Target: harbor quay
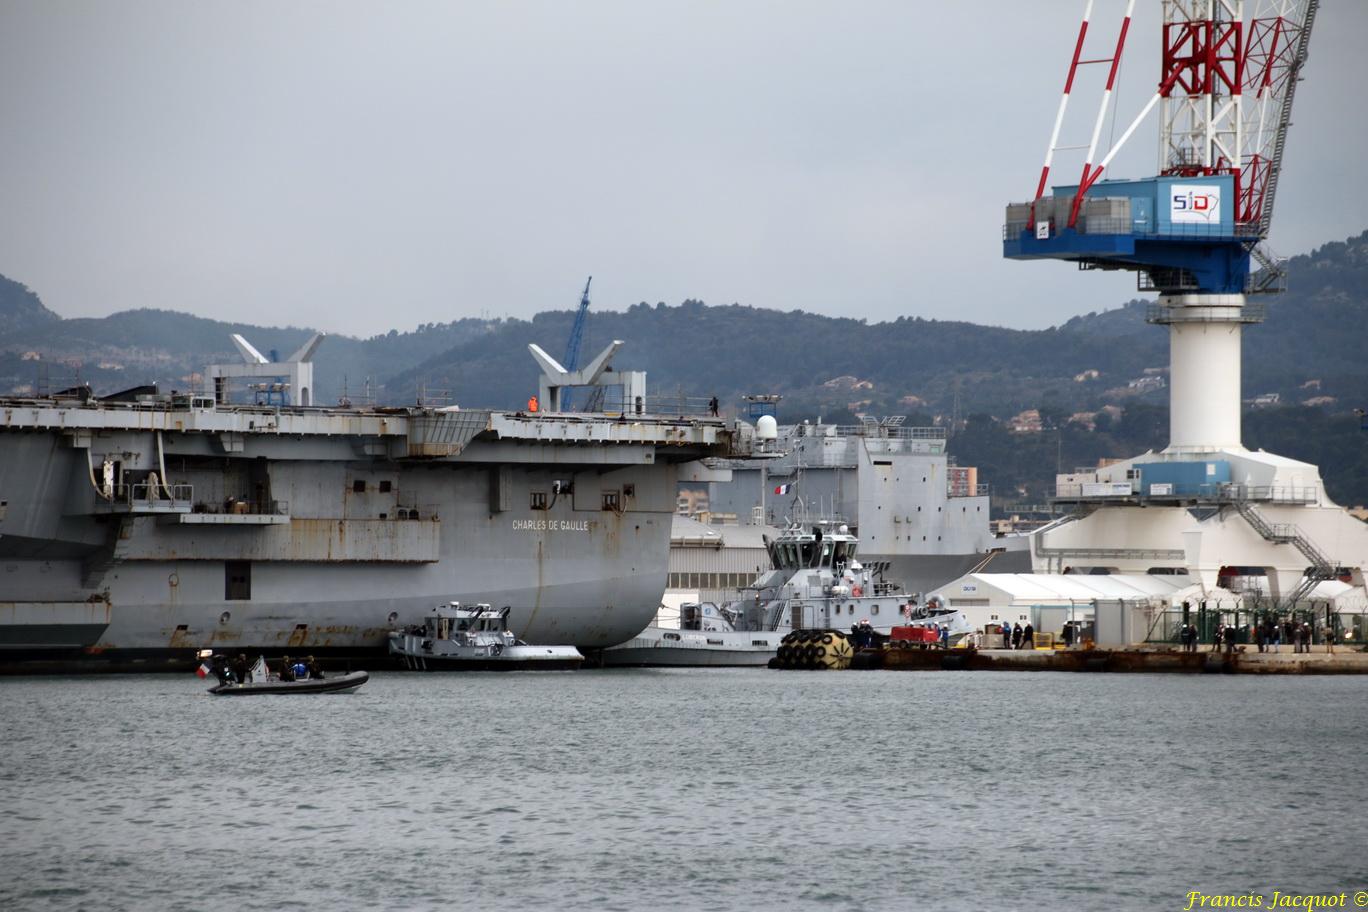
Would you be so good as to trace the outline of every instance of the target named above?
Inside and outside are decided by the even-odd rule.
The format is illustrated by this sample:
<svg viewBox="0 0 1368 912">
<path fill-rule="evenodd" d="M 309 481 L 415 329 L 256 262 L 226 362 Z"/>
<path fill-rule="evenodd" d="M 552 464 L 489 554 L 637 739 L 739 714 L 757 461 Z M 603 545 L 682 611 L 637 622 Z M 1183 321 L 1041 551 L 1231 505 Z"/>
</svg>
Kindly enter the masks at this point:
<svg viewBox="0 0 1368 912">
<path fill-rule="evenodd" d="M 936 670 L 1225 674 L 1285 675 L 1351 675 L 1368 674 L 1368 653 L 1345 647 L 1319 647 L 1322 651 L 1308 653 L 1278 652 L 1259 652 L 1252 650 L 1188 652 L 1160 647 L 1127 646 L 1106 648 L 1049 650 L 976 649 L 924 650 L 888 649 L 879 657 L 880 661 L 852 662 L 851 667 L 917 671 Z"/>
</svg>

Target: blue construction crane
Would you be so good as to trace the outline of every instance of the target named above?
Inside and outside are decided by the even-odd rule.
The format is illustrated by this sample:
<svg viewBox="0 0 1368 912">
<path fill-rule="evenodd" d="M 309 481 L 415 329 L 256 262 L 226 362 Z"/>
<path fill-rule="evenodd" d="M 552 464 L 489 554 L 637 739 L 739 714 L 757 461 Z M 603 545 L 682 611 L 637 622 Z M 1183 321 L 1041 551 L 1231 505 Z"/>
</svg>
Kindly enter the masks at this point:
<svg viewBox="0 0 1368 912">
<path fill-rule="evenodd" d="M 590 285 L 592 281 L 592 276 L 588 277 L 571 330 L 562 364 L 566 371 L 573 371 L 578 369 L 578 361 L 587 314 L 590 303 Z"/>
<path fill-rule="evenodd" d="M 573 371 L 577 369 L 584 328 L 590 303 L 590 285 L 593 277 L 589 275 L 573 323 L 562 363 L 566 371 Z M 573 391 L 567 389 L 562 393 L 561 408 L 565 411 L 573 411 Z"/>
</svg>

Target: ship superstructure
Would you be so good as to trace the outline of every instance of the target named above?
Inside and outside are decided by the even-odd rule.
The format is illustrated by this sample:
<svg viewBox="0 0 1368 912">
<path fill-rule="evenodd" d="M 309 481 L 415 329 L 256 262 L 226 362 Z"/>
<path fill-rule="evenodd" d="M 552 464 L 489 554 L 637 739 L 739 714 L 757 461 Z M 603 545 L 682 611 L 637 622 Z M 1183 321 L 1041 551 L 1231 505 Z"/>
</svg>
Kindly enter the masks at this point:
<svg viewBox="0 0 1368 912">
<path fill-rule="evenodd" d="M 1009 572 L 1027 568 L 1024 552 L 1005 553 L 989 527 L 989 486 L 979 482 L 976 469 L 952 465 L 947 455 L 947 432 L 943 427 L 907 427 L 900 416 L 851 426 L 808 423 L 775 427 L 775 439 L 766 443 L 774 458 L 725 462 L 732 479 L 713 483 L 709 490 L 709 509 L 714 513 L 730 513 L 758 524 L 780 525 L 817 514 L 842 516 L 860 540 L 863 563 L 902 581 L 909 591 L 926 592 L 962 574 L 989 566 Z"/>
<path fill-rule="evenodd" d="M 705 456 L 735 456 L 745 431 L 705 415 L 659 414 L 643 396 L 613 413 L 538 413 L 464 409 L 229 406 L 206 394 L 104 401 L 86 393 L 75 399 L 0 399 L 0 670 L 158 667 L 192 660 L 193 649 L 288 650 L 340 656 L 382 650 L 388 629 L 420 621 L 432 604 L 457 599 L 510 608 L 510 627 L 520 639 L 595 647 L 624 641 L 650 622 L 664 590 L 679 467 Z M 601 374 L 571 378 L 575 384 L 602 385 L 606 356 L 594 362 Z"/>
</svg>

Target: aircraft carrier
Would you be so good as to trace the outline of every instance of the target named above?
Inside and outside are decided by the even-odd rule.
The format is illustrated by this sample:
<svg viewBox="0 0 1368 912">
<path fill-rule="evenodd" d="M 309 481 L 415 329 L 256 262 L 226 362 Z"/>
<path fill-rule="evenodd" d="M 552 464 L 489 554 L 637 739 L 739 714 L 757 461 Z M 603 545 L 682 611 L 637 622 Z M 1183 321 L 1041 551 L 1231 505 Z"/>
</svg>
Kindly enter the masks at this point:
<svg viewBox="0 0 1368 912">
<path fill-rule="evenodd" d="M 345 408 L 230 404 L 219 381 L 211 394 L 98 397 L 83 389 L 64 397 L 0 399 L 0 673 L 155 670 L 190 667 L 195 648 L 300 652 L 338 659 L 379 655 L 391 627 L 417 622 L 435 603 L 457 600 L 511 607 L 512 629 L 527 641 L 601 647 L 627 640 L 651 621 L 664 593 L 677 483 L 707 457 L 743 455 L 748 428 L 646 397 L 644 373 L 608 369 L 616 342 L 583 371 L 568 372 L 532 346 L 543 368 L 539 411 L 409 408 Z M 610 393 L 597 413 L 559 412 L 561 388 L 595 386 Z M 304 402 L 311 379 L 290 366 Z M 277 367 L 264 364 L 238 373 L 268 374 Z"/>
</svg>

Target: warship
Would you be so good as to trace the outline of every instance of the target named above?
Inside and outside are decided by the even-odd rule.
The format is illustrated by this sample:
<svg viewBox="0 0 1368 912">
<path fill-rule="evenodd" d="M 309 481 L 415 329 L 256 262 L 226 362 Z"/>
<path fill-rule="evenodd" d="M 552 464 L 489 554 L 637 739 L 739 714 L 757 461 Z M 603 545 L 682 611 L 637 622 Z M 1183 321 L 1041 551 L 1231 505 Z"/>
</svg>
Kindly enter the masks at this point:
<svg viewBox="0 0 1368 912">
<path fill-rule="evenodd" d="M 865 417 L 855 426 L 809 423 L 780 426 L 771 414 L 752 415 L 764 447 L 744 459 L 713 459 L 710 464 L 727 470 L 725 477 L 708 485 L 709 510 L 750 520 L 752 526 L 781 526 L 814 515 L 841 515 L 859 539 L 862 561 L 899 580 L 909 591 L 928 593 L 967 572 L 1020 572 L 1029 570 L 1030 559 L 1024 540 L 998 539 L 990 529 L 990 492 L 974 467 L 954 465 L 947 452 L 947 428 L 907 426 L 905 416 Z"/>
<path fill-rule="evenodd" d="M 582 370 L 568 371 L 534 345 L 529 347 L 542 368 L 537 397 L 525 411 L 413 407 L 322 407 L 311 405 L 314 338 L 287 362 L 270 362 L 237 337 L 244 364 L 210 366 L 208 393 L 164 395 L 149 387 L 101 398 L 83 387 L 45 398 L 0 398 L 0 673 L 175 670 L 194 667 L 196 650 L 308 652 L 334 660 L 383 655 L 389 630 L 422 621 L 433 604 L 457 600 L 509 608 L 509 627 L 519 639 L 596 648 L 626 641 L 651 621 L 665 589 L 672 517 L 679 480 L 718 477 L 697 460 L 742 455 L 753 428 L 719 419 L 681 399 L 647 397 L 644 372 L 611 370 L 616 341 Z M 591 386 L 601 409 L 593 413 L 561 411 L 561 392 Z M 234 404 L 234 383 L 275 398 Z"/>
</svg>

